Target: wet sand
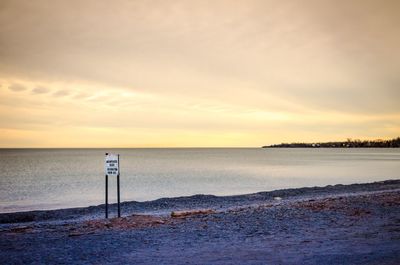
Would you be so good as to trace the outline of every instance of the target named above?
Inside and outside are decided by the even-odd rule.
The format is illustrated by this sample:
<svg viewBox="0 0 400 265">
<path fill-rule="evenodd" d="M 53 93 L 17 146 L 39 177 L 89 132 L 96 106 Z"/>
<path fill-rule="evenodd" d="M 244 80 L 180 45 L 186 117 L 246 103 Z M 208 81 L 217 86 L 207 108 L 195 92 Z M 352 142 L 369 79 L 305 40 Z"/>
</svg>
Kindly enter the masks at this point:
<svg viewBox="0 0 400 265">
<path fill-rule="evenodd" d="M 399 264 L 400 258 L 400 179 L 366 184 L 342 185 L 273 191 L 245 195 L 221 197 L 206 195 L 198 195 L 189 197 L 167 198 L 149 202 L 126 202 L 122 204 L 123 218 L 103 219 L 104 211 L 102 205 L 93 207 L 5 214 L 0 214 L 0 264 L 128 264 L 332 264 Z"/>
</svg>

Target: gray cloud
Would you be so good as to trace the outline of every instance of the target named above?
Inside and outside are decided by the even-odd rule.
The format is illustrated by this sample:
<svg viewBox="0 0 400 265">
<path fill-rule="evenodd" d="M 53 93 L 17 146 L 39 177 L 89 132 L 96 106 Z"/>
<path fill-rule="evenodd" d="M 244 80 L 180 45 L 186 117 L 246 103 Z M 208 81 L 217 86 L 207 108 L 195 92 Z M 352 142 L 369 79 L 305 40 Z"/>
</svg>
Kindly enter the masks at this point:
<svg viewBox="0 0 400 265">
<path fill-rule="evenodd" d="M 69 91 L 65 90 L 59 90 L 53 93 L 54 98 L 55 97 L 62 97 L 67 96 L 71 93 Z"/>
<path fill-rule="evenodd" d="M 44 94 L 49 92 L 49 89 L 44 87 L 36 87 L 32 89 L 32 93 L 37 94 Z"/>
<path fill-rule="evenodd" d="M 100 1 L 83 1 L 72 4 L 68 1 L 12 1 L 2 0 L 3 11 L 0 15 L 0 36 L 2 40 L 0 52 L 0 72 L 35 79 L 73 81 L 87 80 L 112 85 L 131 87 L 147 92 L 174 95 L 184 94 L 194 97 L 209 97 L 228 104 L 263 105 L 268 106 L 257 96 L 261 94 L 268 98 L 282 98 L 294 104 L 314 109 L 342 110 L 368 113 L 377 112 L 400 111 L 390 80 L 400 75 L 400 53 L 396 52 L 400 44 L 400 1 L 350 0 L 342 3 L 334 0 L 276 1 L 259 0 L 234 1 L 118 1 L 113 5 Z M 249 86 L 258 93 L 246 93 Z M 239 96 L 235 95 L 238 88 L 244 90 Z M 57 92 L 53 95 L 66 96 L 62 93 Z M 20 10 L 25 10 L 23 17 Z"/>
<path fill-rule="evenodd" d="M 75 99 L 79 99 L 78 100 L 82 99 L 86 99 L 91 97 L 92 96 L 88 93 L 84 92 L 79 92 L 81 93 L 76 94 L 71 98 Z"/>
<path fill-rule="evenodd" d="M 18 84 L 11 84 L 8 88 L 13 91 L 17 92 L 26 90 L 26 87 L 22 86 L 24 85 Z"/>
</svg>

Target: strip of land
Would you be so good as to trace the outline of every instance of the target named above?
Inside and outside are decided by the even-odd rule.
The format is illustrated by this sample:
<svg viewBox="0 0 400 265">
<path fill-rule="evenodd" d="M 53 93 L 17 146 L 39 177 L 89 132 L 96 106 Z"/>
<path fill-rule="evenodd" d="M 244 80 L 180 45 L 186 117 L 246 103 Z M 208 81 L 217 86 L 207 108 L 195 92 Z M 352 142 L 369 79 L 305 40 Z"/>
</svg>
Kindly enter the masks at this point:
<svg viewBox="0 0 400 265">
<path fill-rule="evenodd" d="M 366 184 L 341 185 L 282 190 L 244 195 L 220 197 L 208 195 L 198 195 L 189 197 L 167 198 L 149 202 L 123 202 L 123 218 L 103 219 L 103 205 L 93 207 L 19 213 L 0 214 L 0 264 L 30 264 L 34 263 L 57 264 L 258 264 L 397 264 L 400 259 L 400 179 Z"/>
<path fill-rule="evenodd" d="M 355 140 L 349 139 L 346 141 L 336 141 L 326 142 L 304 143 L 299 143 L 301 142 L 293 143 L 284 143 L 265 146 L 261 148 L 400 148 L 400 137 L 389 140 Z"/>
</svg>

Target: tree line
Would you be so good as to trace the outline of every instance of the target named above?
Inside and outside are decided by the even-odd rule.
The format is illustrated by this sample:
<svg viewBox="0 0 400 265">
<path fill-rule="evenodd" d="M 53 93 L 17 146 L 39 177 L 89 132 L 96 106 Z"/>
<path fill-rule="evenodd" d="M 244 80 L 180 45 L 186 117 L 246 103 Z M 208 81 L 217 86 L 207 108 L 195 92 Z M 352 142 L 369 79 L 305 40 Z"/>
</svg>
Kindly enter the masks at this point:
<svg viewBox="0 0 400 265">
<path fill-rule="evenodd" d="M 400 137 L 389 140 L 383 140 L 379 139 L 375 140 L 363 140 L 355 139 L 355 140 L 348 138 L 347 141 L 321 142 L 313 143 L 284 143 L 271 145 L 267 146 L 263 146 L 263 148 L 400 148 Z"/>
</svg>

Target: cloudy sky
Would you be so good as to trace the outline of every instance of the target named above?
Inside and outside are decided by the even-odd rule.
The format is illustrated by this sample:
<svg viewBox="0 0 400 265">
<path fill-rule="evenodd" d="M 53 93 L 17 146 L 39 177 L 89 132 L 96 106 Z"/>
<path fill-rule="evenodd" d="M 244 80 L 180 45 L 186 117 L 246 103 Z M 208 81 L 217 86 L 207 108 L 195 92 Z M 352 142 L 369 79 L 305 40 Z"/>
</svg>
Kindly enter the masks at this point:
<svg viewBox="0 0 400 265">
<path fill-rule="evenodd" d="M 53 1 L 1 0 L 0 5 L 0 147 L 155 147 L 258 146 L 282 142 L 390 138 L 400 136 L 400 1 L 383 0 L 335 0 L 217 1 L 91 1 L 87 0 Z"/>
</svg>

